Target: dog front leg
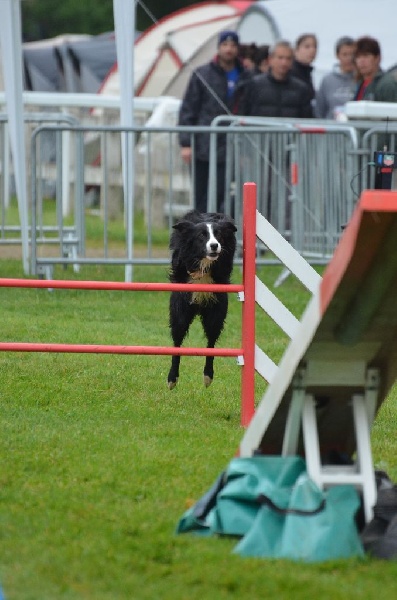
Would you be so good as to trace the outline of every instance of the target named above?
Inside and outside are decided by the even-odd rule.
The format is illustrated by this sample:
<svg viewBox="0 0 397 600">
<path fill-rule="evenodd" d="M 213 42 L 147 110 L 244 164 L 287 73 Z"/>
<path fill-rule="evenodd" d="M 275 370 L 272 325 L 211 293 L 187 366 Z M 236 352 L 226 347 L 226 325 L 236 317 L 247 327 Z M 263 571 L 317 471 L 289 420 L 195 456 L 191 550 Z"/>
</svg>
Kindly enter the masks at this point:
<svg viewBox="0 0 397 600">
<path fill-rule="evenodd" d="M 196 313 L 194 305 L 190 304 L 190 294 L 178 292 L 172 292 L 170 298 L 170 328 L 173 341 L 175 347 L 180 347 L 187 333 Z M 176 385 L 179 377 L 180 355 L 172 356 L 170 372 L 168 374 L 168 386 L 171 391 Z"/>
<path fill-rule="evenodd" d="M 208 305 L 203 309 L 201 317 L 202 323 L 207 339 L 207 348 L 214 348 L 217 341 L 223 329 L 228 307 L 228 299 L 227 294 L 219 293 L 221 294 L 216 294 L 217 301 Z M 207 356 L 204 367 L 203 375 L 205 388 L 212 384 L 214 376 L 214 367 L 213 369 L 214 360 L 214 356 Z"/>
<path fill-rule="evenodd" d="M 174 355 L 173 357 L 172 355 L 171 367 L 168 374 L 168 387 L 171 391 L 177 384 L 179 376 L 180 356 L 178 355 Z"/>
</svg>

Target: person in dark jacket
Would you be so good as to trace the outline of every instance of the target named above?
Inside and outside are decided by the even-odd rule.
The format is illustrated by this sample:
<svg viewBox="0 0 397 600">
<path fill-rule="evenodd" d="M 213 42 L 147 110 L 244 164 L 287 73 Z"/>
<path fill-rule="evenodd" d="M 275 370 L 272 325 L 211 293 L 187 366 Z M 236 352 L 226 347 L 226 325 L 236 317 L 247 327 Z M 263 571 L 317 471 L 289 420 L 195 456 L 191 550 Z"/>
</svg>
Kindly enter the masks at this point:
<svg viewBox="0 0 397 600">
<path fill-rule="evenodd" d="M 280 40 L 269 50 L 269 71 L 256 76 L 247 84 L 243 107 L 243 114 L 247 116 L 293 118 L 313 118 L 313 113 L 311 103 L 311 91 L 306 84 L 291 75 L 291 69 L 293 58 L 293 50 L 291 45 L 288 41 Z M 269 168 L 268 187 L 265 191 L 267 195 L 265 212 L 268 220 L 272 222 L 277 201 L 273 191 L 278 187 L 273 185 L 273 178 L 280 175 Z M 285 220 L 285 229 L 290 228 L 290 203 L 285 200 L 286 209 Z M 269 165 L 272 161 L 272 150 L 270 150 L 269 159 Z M 286 157 L 286 171 L 288 171 L 289 158 Z"/>
<path fill-rule="evenodd" d="M 219 34 L 218 43 L 218 51 L 216 57 L 210 62 L 197 68 L 192 74 L 182 101 L 179 114 L 179 125 L 192 127 L 192 132 L 181 133 L 179 137 L 182 159 L 193 167 L 194 185 L 194 207 L 201 212 L 207 212 L 209 168 L 210 133 L 199 133 L 192 135 L 194 126 L 209 126 L 215 117 L 222 115 L 239 114 L 244 86 L 251 76 L 238 59 L 239 47 L 239 38 L 235 31 L 223 31 Z M 217 135 L 217 211 L 224 212 L 226 143 L 225 135 Z"/>
<path fill-rule="evenodd" d="M 250 44 L 239 44 L 239 59 L 242 63 L 245 69 L 249 71 L 254 71 L 256 63 L 256 57 L 258 50 L 256 43 L 252 43 Z"/>
<path fill-rule="evenodd" d="M 260 116 L 294 118 L 313 118 L 311 103 L 311 91 L 306 84 L 291 75 L 291 70 L 293 59 L 293 49 L 288 41 L 280 40 L 269 50 L 269 72 L 255 76 L 247 85 L 243 105 L 243 114 L 247 116 Z"/>
<path fill-rule="evenodd" d="M 268 71 L 269 67 L 269 51 L 270 45 L 265 44 L 258 47 L 255 59 L 255 72 L 258 74 L 263 73 Z"/>
<path fill-rule="evenodd" d="M 397 102 L 397 73 L 392 71 L 390 72 L 384 72 L 380 66 L 381 60 L 381 51 L 379 42 L 374 38 L 367 36 L 363 36 L 356 40 L 355 53 L 355 63 L 359 79 L 355 95 L 354 100 L 359 101 L 363 100 L 368 101 L 387 102 L 391 103 Z M 385 133 L 377 136 L 378 149 L 390 147 L 391 137 Z"/>
<path fill-rule="evenodd" d="M 392 72 L 385 72 L 380 68 L 381 56 L 381 51 L 379 43 L 377 40 L 368 36 L 364 36 L 356 40 L 355 55 L 355 62 L 359 79 L 357 88 L 354 100 L 364 100 L 386 102 L 397 102 L 397 81 L 396 74 Z"/>
<path fill-rule="evenodd" d="M 313 68 L 312 64 L 316 57 L 318 45 L 317 39 L 315 35 L 310 33 L 305 33 L 298 37 L 295 43 L 294 58 L 291 71 L 292 75 L 301 80 L 309 86 L 311 93 L 311 100 L 314 101 L 315 97 L 315 88 L 313 83 L 312 74 Z"/>
</svg>

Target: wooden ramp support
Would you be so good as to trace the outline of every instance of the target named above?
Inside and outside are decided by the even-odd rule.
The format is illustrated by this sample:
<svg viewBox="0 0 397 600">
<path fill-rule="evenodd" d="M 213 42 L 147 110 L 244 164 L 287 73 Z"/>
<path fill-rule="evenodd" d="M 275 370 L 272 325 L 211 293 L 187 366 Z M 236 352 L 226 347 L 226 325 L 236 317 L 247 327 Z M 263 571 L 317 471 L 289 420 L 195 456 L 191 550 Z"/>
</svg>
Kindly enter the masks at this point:
<svg viewBox="0 0 397 600">
<path fill-rule="evenodd" d="M 300 454 L 305 457 L 309 474 L 321 487 L 349 483 L 358 487 L 362 491 L 366 521 L 371 520 L 373 506 L 376 500 L 376 489 L 370 441 L 370 430 L 377 412 L 397 376 L 397 192 L 378 190 L 364 192 L 316 291 L 313 296 L 266 392 L 245 432 L 240 447 L 240 456 L 250 456 L 256 452 L 264 454 Z"/>
</svg>

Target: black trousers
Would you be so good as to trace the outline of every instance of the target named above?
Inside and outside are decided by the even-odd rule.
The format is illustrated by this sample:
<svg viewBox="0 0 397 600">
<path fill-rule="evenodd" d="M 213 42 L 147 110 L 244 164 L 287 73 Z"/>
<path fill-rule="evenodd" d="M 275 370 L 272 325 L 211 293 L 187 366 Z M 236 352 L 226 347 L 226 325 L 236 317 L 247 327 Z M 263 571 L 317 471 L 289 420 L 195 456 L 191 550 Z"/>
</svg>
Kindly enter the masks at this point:
<svg viewBox="0 0 397 600">
<path fill-rule="evenodd" d="M 200 212 L 208 212 L 208 194 L 209 172 L 209 162 L 196 159 L 194 163 L 194 207 Z M 217 163 L 217 179 L 216 202 L 216 208 L 217 212 L 224 212 L 225 182 L 225 163 Z"/>
</svg>

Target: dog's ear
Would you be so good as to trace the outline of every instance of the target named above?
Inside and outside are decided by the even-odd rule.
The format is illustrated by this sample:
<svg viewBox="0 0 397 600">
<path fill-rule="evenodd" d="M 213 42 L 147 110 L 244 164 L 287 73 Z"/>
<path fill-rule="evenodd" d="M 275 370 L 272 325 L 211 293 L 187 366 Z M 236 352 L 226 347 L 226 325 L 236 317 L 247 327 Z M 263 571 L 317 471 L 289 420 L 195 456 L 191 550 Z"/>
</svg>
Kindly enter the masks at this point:
<svg viewBox="0 0 397 600">
<path fill-rule="evenodd" d="M 223 227 L 234 233 L 237 231 L 237 228 L 233 219 L 229 217 L 227 218 L 226 218 L 221 222 Z"/>
<path fill-rule="evenodd" d="M 193 225 L 190 221 L 184 220 L 182 220 L 173 225 L 173 229 L 178 230 L 176 231 L 183 232 L 189 230 L 193 227 Z"/>
</svg>

